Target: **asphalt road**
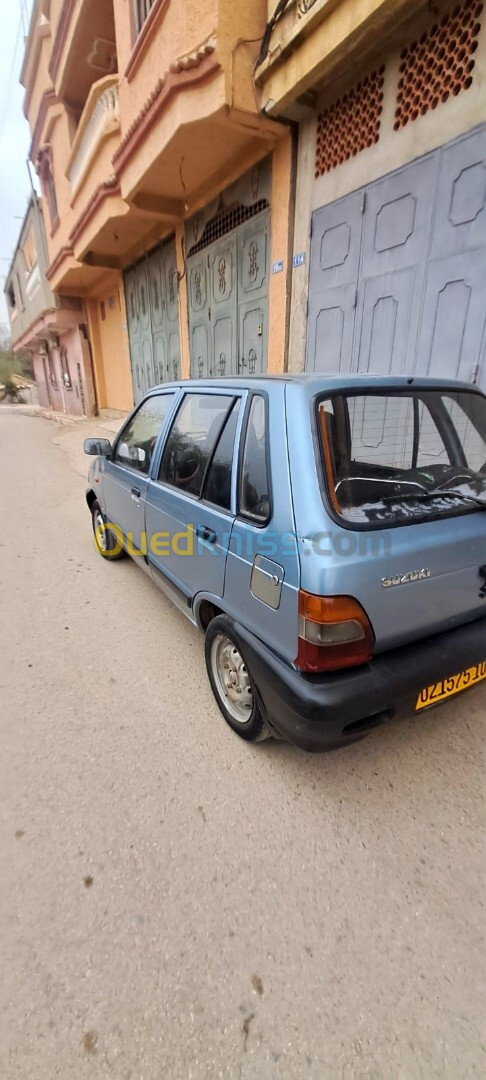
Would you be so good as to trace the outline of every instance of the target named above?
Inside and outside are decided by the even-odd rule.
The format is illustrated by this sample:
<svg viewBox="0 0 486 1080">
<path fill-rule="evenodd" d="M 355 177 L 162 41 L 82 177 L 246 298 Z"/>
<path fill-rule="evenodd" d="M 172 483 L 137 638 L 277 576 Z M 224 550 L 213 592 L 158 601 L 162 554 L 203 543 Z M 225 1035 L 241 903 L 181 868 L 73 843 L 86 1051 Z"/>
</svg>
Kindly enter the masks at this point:
<svg viewBox="0 0 486 1080">
<path fill-rule="evenodd" d="M 424 716 L 377 731 L 366 741 L 330 755 L 311 757 L 277 742 L 252 747 L 238 740 L 223 721 L 208 690 L 201 638 L 131 561 L 106 565 L 93 549 L 83 483 L 53 426 L 44 420 L 0 413 L 2 829 L 2 1000 L 0 1078 L 183 1080 L 303 1078 L 307 1080 L 395 1080 L 484 1077 L 486 1065 L 481 1039 L 486 954 L 481 943 L 485 893 L 481 751 L 486 717 L 486 692 L 482 687 Z"/>
</svg>

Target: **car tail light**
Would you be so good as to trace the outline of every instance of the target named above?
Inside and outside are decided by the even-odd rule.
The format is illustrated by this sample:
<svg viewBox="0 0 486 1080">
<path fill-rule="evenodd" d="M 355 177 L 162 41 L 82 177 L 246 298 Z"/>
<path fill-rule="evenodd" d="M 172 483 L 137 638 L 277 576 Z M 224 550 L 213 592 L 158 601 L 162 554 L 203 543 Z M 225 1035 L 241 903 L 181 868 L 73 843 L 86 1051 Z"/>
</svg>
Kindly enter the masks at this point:
<svg viewBox="0 0 486 1080">
<path fill-rule="evenodd" d="M 364 664 L 372 658 L 374 646 L 374 636 L 370 622 L 364 610 L 357 600 L 347 596 L 325 597 L 299 590 L 299 648 L 295 663 L 298 668 L 307 672 L 324 672 Z"/>
</svg>

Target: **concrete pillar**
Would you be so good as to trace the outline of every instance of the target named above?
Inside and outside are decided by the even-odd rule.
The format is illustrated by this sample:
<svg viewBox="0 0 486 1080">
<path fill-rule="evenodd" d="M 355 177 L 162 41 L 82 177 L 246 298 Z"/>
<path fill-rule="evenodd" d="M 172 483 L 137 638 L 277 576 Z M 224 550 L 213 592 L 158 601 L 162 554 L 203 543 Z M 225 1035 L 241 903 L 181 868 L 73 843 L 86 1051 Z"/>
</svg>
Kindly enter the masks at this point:
<svg viewBox="0 0 486 1080">
<path fill-rule="evenodd" d="M 293 141 L 290 129 L 274 149 L 272 159 L 271 232 L 271 242 L 269 295 L 268 373 L 276 373 L 286 370 L 288 365 L 287 348 L 289 308 L 292 273 L 292 234 L 293 224 L 292 201 Z M 273 273 L 273 267 L 283 261 L 283 269 Z"/>
</svg>

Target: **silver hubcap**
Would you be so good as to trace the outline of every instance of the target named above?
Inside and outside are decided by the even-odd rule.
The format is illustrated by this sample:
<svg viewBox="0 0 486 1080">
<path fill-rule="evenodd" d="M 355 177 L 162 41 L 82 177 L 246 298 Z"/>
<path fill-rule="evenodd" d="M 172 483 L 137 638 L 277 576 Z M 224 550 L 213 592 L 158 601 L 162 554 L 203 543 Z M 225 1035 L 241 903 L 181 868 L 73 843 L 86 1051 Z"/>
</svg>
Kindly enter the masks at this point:
<svg viewBox="0 0 486 1080">
<path fill-rule="evenodd" d="M 98 545 L 102 551 L 107 551 L 107 543 L 106 530 L 103 528 L 97 535 L 97 539 Z M 100 512 L 98 510 L 95 514 L 95 530 L 97 530 L 99 526 L 104 526 L 104 520 Z"/>
<path fill-rule="evenodd" d="M 244 660 L 234 643 L 226 635 L 218 634 L 213 642 L 211 649 L 211 664 L 214 677 L 221 699 L 232 716 L 238 723 L 246 723 L 250 722 L 253 705 L 253 698 L 250 679 Z"/>
</svg>

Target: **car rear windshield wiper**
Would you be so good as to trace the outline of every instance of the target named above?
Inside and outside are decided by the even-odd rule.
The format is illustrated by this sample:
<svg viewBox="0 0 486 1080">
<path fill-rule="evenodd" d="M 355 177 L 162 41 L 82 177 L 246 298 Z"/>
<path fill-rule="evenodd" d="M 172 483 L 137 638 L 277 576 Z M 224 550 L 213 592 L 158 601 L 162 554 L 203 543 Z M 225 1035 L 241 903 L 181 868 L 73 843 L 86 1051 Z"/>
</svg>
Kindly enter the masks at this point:
<svg viewBox="0 0 486 1080">
<path fill-rule="evenodd" d="M 383 502 L 397 502 L 413 500 L 431 500 L 440 498 L 444 496 L 457 498 L 471 503 L 483 509 L 486 509 L 486 500 L 472 495 L 466 495 L 465 493 L 451 489 L 436 491 L 426 491 L 414 493 L 404 493 L 403 495 L 385 496 L 381 497 Z"/>
<path fill-rule="evenodd" d="M 444 491 L 434 493 L 438 495 L 443 494 L 450 496 L 458 497 L 464 500 L 472 503 L 486 510 L 486 498 L 481 498 L 478 496 L 471 495 L 452 489 L 445 489 Z"/>
</svg>

